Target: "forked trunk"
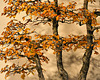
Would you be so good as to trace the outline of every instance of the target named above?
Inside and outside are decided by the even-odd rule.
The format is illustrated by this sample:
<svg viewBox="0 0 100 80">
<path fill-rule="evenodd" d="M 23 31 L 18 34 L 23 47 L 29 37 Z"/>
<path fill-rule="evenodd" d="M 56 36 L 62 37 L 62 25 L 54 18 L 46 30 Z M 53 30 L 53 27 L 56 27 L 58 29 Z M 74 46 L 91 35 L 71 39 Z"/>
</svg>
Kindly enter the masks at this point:
<svg viewBox="0 0 100 80">
<path fill-rule="evenodd" d="M 35 54 L 36 64 L 36 69 L 38 73 L 39 80 L 45 80 L 42 70 L 40 60 L 38 54 Z"/>
<path fill-rule="evenodd" d="M 63 80 L 68 80 L 68 75 L 66 71 L 64 70 L 62 60 L 62 42 L 59 42 L 59 40 L 57 44 L 56 42 L 56 53 L 57 51 L 56 55 L 57 65 L 58 71 L 62 79 Z M 53 33 L 54 35 L 58 35 L 58 21 L 56 21 L 56 17 L 54 18 L 53 19 Z M 58 40 L 55 38 L 54 38 L 54 39 Z M 57 46 L 58 44 L 59 46 L 60 47 Z M 60 40 L 62 41 L 62 39 Z"/>
</svg>

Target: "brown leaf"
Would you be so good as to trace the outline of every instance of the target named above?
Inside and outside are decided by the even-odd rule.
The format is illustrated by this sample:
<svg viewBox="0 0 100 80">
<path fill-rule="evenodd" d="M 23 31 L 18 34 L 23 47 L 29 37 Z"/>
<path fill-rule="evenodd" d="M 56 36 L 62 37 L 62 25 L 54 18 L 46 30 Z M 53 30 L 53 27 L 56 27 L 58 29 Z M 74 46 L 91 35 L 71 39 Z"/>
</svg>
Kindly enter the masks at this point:
<svg viewBox="0 0 100 80">
<path fill-rule="evenodd" d="M 96 50 L 94 54 L 99 54 Z"/>
<path fill-rule="evenodd" d="M 50 22 L 49 24 L 48 22 L 49 26 L 51 26 Z"/>
<path fill-rule="evenodd" d="M 25 74 L 22 74 L 21 77 L 23 80 L 25 78 Z"/>
</svg>

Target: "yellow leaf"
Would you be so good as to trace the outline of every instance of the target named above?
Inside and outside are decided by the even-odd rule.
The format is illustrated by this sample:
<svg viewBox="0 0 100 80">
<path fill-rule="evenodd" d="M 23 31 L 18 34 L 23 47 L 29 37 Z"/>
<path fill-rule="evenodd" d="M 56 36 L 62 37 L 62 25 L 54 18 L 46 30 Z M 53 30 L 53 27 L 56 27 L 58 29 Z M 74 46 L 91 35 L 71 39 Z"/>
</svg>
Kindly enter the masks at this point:
<svg viewBox="0 0 100 80">
<path fill-rule="evenodd" d="M 57 14 L 53 14 L 53 16 L 57 16 Z"/>
<path fill-rule="evenodd" d="M 22 80 L 23 78 L 24 80 L 25 76 L 24 72 L 21 76 Z"/>
<path fill-rule="evenodd" d="M 95 26 L 95 24 L 91 24 L 91 26 Z"/>
<path fill-rule="evenodd" d="M 15 16 L 17 15 L 13 15 L 13 18 L 17 17 Z"/>
<path fill-rule="evenodd" d="M 36 55 L 34 54 L 36 53 L 31 53 L 32 56 Z"/>
<path fill-rule="evenodd" d="M 32 19 L 32 16 L 30 14 L 30 19 Z M 35 15 L 36 15 L 36 14 L 35 13 Z"/>
<path fill-rule="evenodd" d="M 57 16 L 56 18 L 57 22 L 59 20 L 59 16 Z"/>
<path fill-rule="evenodd" d="M 54 50 L 53 54 L 57 53 L 55 52 Z"/>
<path fill-rule="evenodd" d="M 36 16 L 37 16 L 37 13 L 33 14 Z"/>
<path fill-rule="evenodd" d="M 98 28 L 96 31 L 97 32 L 99 32 Z"/>
<path fill-rule="evenodd" d="M 65 42 L 67 41 L 63 41 L 63 44 L 67 43 Z"/>
<path fill-rule="evenodd" d="M 57 35 L 56 38 L 59 39 L 59 35 Z"/>
<path fill-rule="evenodd" d="M 22 31 L 22 29 L 21 29 L 16 32 L 18 32 Z"/>
<path fill-rule="evenodd" d="M 43 13 L 44 14 L 48 11 L 46 10 L 44 10 Z"/>
<path fill-rule="evenodd" d="M 89 49 L 89 46 L 86 48 Z"/>
<path fill-rule="evenodd" d="M 46 4 L 47 5 L 49 5 L 48 1 Z"/>
<path fill-rule="evenodd" d="M 27 7 L 23 10 L 26 11 L 28 10 Z"/>
<path fill-rule="evenodd" d="M 50 7 L 52 7 L 52 5 L 47 6 Z"/>
<path fill-rule="evenodd" d="M 26 53 L 25 55 L 29 57 L 30 57 L 30 53 Z"/>
<path fill-rule="evenodd" d="M 69 2 L 70 5 L 73 5 L 71 4 L 73 3 Z"/>
<path fill-rule="evenodd" d="M 42 6 L 39 7 L 42 8 Z"/>
<path fill-rule="evenodd" d="M 86 17 L 84 21 L 87 22 L 88 20 Z"/>
<path fill-rule="evenodd" d="M 30 28 L 26 28 L 25 30 L 30 30 Z"/>
<path fill-rule="evenodd" d="M 95 46 L 98 47 L 100 47 L 100 45 Z"/>
<path fill-rule="evenodd" d="M 7 48 L 5 47 L 1 48 L 3 49 Z"/>
<path fill-rule="evenodd" d="M 15 68 L 15 64 L 14 65 L 13 63 L 12 68 Z"/>
<path fill-rule="evenodd" d="M 0 60 L 3 60 L 3 58 L 2 56 Z"/>
<path fill-rule="evenodd" d="M 5 59 L 5 64 L 7 61 L 7 59 Z"/>
<path fill-rule="evenodd" d="M 7 78 L 5 75 L 5 80 Z"/>
<path fill-rule="evenodd" d="M 24 20 L 25 20 L 25 17 L 21 18 Z"/>
<path fill-rule="evenodd" d="M 59 47 L 59 45 L 56 46 Z"/>
<path fill-rule="evenodd" d="M 18 9 L 17 11 L 20 12 L 22 11 Z"/>
<path fill-rule="evenodd" d="M 8 5 L 11 5 L 11 2 L 9 2 Z"/>
</svg>

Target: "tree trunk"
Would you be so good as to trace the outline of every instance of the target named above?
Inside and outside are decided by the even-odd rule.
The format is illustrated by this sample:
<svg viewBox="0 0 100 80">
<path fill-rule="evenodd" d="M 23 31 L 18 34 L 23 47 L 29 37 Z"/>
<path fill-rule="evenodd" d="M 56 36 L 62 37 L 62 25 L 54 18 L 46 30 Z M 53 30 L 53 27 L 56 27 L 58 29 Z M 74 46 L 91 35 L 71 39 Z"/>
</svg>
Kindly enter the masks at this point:
<svg viewBox="0 0 100 80">
<path fill-rule="evenodd" d="M 56 55 L 57 65 L 58 71 L 62 79 L 63 80 L 68 80 L 68 75 L 66 71 L 64 70 L 62 60 L 62 42 L 57 41 L 59 42 L 57 43 L 56 44 L 56 53 L 57 51 Z M 53 19 L 53 34 L 58 35 L 58 21 L 56 21 L 56 17 L 54 18 Z M 58 48 L 57 46 L 58 44 L 59 46 Z M 55 38 L 54 38 L 54 39 L 58 40 Z M 62 39 L 60 40 L 62 41 Z"/>
<path fill-rule="evenodd" d="M 57 51 L 56 55 L 57 65 L 58 71 L 62 79 L 63 80 L 68 80 L 68 75 L 66 71 L 64 70 L 62 60 L 62 38 L 60 43 L 59 40 L 57 44 L 56 42 L 56 53 Z M 54 35 L 58 35 L 58 20 L 57 22 L 56 17 L 54 17 L 53 20 L 53 33 Z M 58 8 L 58 0 L 54 0 L 56 8 L 57 6 Z M 59 10 L 54 10 L 57 15 L 59 15 L 60 14 Z M 57 46 L 58 44 L 59 46 L 60 47 Z M 57 40 L 57 39 L 56 38 L 56 40 Z"/>
<path fill-rule="evenodd" d="M 93 33 L 92 28 L 94 27 L 91 26 L 92 20 L 91 19 L 87 21 L 89 22 L 86 23 L 87 33 L 87 44 L 86 53 L 85 51 L 82 61 L 83 59 L 83 64 L 78 77 L 78 80 L 86 80 L 87 74 L 89 69 L 91 54 L 92 56 L 93 45 L 92 47 L 93 41 Z M 84 0 L 84 8 L 87 9 L 88 9 L 88 0 Z M 84 15 L 87 19 L 87 15 L 86 17 L 85 12 L 84 10 Z"/>
<path fill-rule="evenodd" d="M 58 71 L 62 79 L 63 80 L 68 80 L 68 73 L 64 70 L 62 60 L 62 51 L 58 51 L 56 54 L 57 65 Z M 56 49 L 61 50 L 59 48 Z"/>
<path fill-rule="evenodd" d="M 40 60 L 38 54 L 35 54 L 36 64 L 36 69 L 38 73 L 39 80 L 45 80 L 42 70 Z"/>
<path fill-rule="evenodd" d="M 92 47 L 93 41 L 93 33 L 91 24 L 91 20 L 89 20 L 86 25 L 87 29 L 87 44 L 86 53 L 85 51 L 82 61 L 83 59 L 83 64 L 79 74 L 78 80 L 86 80 L 87 74 L 89 69 L 91 54 L 92 56 L 93 45 Z"/>
</svg>

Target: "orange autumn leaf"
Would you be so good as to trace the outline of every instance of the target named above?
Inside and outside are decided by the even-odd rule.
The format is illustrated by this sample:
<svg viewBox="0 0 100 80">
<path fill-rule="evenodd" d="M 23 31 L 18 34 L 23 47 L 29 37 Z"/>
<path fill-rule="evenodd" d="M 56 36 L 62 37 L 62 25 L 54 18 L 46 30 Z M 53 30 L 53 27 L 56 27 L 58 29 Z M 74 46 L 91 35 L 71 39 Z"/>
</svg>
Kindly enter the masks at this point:
<svg viewBox="0 0 100 80">
<path fill-rule="evenodd" d="M 25 76 L 24 72 L 21 76 L 22 80 L 23 78 L 24 80 Z"/>
<path fill-rule="evenodd" d="M 67 43 L 65 42 L 67 41 L 63 41 L 63 44 Z"/>
<path fill-rule="evenodd" d="M 59 16 L 57 16 L 56 18 L 57 22 L 59 20 Z"/>
<path fill-rule="evenodd" d="M 25 17 L 21 18 L 24 20 L 25 20 Z"/>
<path fill-rule="evenodd" d="M 15 68 L 15 64 L 14 65 L 13 63 L 12 68 Z"/>
</svg>

